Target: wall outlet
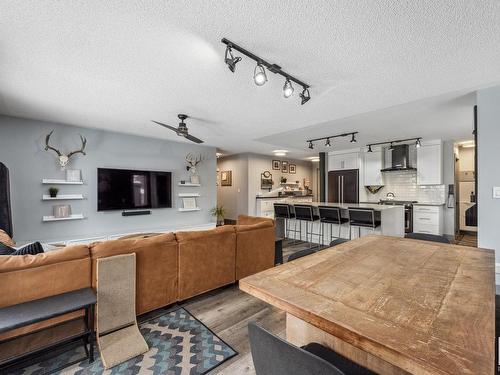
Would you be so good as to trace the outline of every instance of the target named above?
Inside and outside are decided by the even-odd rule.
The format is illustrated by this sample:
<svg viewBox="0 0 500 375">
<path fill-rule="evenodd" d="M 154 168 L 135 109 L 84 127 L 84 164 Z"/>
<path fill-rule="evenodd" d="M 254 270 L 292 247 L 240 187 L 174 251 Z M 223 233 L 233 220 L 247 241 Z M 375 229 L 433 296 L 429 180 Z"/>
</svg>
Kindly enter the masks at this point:
<svg viewBox="0 0 500 375">
<path fill-rule="evenodd" d="M 496 199 L 500 199 L 500 187 L 493 187 L 493 198 Z"/>
</svg>

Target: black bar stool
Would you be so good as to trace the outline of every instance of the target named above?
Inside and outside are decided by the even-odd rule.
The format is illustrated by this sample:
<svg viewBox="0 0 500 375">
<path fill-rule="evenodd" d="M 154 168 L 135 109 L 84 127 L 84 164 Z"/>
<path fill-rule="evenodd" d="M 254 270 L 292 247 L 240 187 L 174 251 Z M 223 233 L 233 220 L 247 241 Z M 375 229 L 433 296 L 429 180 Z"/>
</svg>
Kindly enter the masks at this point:
<svg viewBox="0 0 500 375">
<path fill-rule="evenodd" d="M 313 235 L 318 236 L 318 239 L 321 238 L 321 233 L 314 233 L 313 228 L 315 222 L 319 221 L 319 216 L 314 214 L 313 207 L 309 205 L 305 205 L 295 204 L 294 208 L 296 220 L 299 220 L 300 228 L 299 226 L 300 239 L 302 239 L 301 234 L 302 236 L 302 221 L 306 222 L 306 239 L 309 243 L 311 248 L 313 237 Z M 311 229 L 309 232 L 309 223 L 311 223 Z M 310 236 L 310 241 L 308 240 Z"/>
<path fill-rule="evenodd" d="M 338 207 L 322 206 L 318 206 L 319 213 L 321 225 L 321 231 L 322 235 L 321 242 L 323 245 L 324 241 L 324 231 L 323 224 L 330 224 L 330 238 L 328 242 L 329 244 L 335 238 L 341 238 L 341 228 L 342 224 L 349 222 L 349 219 L 341 217 L 340 209 Z M 338 236 L 336 237 L 333 236 L 333 226 L 334 224 L 338 225 Z"/>
<path fill-rule="evenodd" d="M 292 208 L 289 204 L 279 203 L 274 203 L 274 215 L 275 219 L 279 218 L 284 219 L 285 225 L 285 238 L 289 238 L 290 231 L 294 233 L 294 239 L 296 242 L 296 235 L 299 231 L 296 230 L 296 220 L 295 220 L 294 230 L 290 229 L 290 220 L 295 218 L 295 214 L 292 210 Z"/>
<path fill-rule="evenodd" d="M 358 237 L 361 237 L 360 227 L 371 228 L 373 232 L 376 228 L 380 227 L 381 223 L 380 220 L 375 220 L 375 210 L 372 208 L 354 208 L 348 207 L 349 225 L 349 239 L 351 239 L 351 227 L 358 227 Z"/>
</svg>

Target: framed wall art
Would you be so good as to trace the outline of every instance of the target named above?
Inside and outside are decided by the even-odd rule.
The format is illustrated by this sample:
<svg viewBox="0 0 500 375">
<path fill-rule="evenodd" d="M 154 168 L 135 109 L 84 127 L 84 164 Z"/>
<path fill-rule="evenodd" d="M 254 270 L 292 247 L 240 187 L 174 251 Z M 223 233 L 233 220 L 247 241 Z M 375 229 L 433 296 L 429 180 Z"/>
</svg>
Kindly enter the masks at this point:
<svg viewBox="0 0 500 375">
<path fill-rule="evenodd" d="M 232 186 L 232 171 L 230 170 L 226 171 L 221 171 L 221 186 Z"/>
<path fill-rule="evenodd" d="M 289 164 L 289 173 L 291 174 L 295 174 L 296 172 L 296 165 L 294 164 Z"/>
<path fill-rule="evenodd" d="M 272 169 L 275 170 L 280 170 L 281 168 L 281 162 L 278 160 L 272 160 Z"/>
<path fill-rule="evenodd" d="M 281 172 L 284 173 L 288 173 L 289 171 L 289 166 L 287 161 L 282 161 L 281 164 Z"/>
</svg>

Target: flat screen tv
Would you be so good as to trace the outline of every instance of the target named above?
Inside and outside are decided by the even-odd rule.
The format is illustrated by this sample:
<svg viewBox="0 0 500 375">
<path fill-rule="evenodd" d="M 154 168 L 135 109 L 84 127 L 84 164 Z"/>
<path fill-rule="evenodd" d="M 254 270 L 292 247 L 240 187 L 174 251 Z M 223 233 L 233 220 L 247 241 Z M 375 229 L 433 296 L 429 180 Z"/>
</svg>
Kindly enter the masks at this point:
<svg viewBox="0 0 500 375">
<path fill-rule="evenodd" d="M 171 172 L 166 172 L 133 170 L 98 168 L 98 211 L 136 209 L 161 208 L 167 208 L 172 207 L 172 195 Z"/>
</svg>

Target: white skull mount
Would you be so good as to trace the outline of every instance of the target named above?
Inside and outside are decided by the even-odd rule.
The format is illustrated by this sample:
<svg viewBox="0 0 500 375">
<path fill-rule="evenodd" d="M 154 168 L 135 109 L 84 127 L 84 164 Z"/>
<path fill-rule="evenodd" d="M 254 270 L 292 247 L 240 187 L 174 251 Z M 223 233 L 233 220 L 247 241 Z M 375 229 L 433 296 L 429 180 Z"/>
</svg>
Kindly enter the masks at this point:
<svg viewBox="0 0 500 375">
<path fill-rule="evenodd" d="M 194 176 L 196 173 L 196 166 L 203 160 L 202 155 L 197 156 L 199 157 L 194 157 L 190 152 L 185 158 L 188 164 L 186 167 L 186 169 L 192 173 Z"/>
<path fill-rule="evenodd" d="M 87 142 L 86 138 L 81 135 L 80 136 L 80 140 L 81 138 L 82 145 L 81 149 L 77 150 L 71 152 L 66 155 L 61 152 L 57 149 L 49 145 L 49 140 L 54 130 L 52 130 L 46 137 L 45 142 L 46 140 L 46 145 L 45 149 L 46 151 L 51 150 L 55 152 L 58 156 L 59 163 L 62 171 L 63 170 L 64 170 L 68 164 L 71 157 L 76 154 L 79 153 L 86 155 L 85 151 L 86 143 Z"/>
</svg>

